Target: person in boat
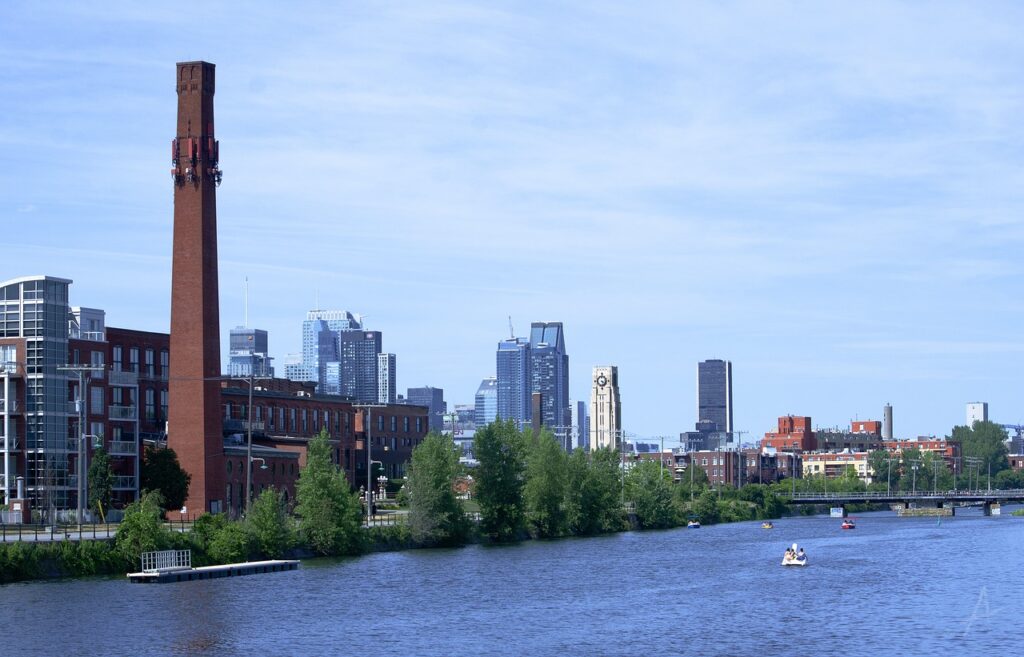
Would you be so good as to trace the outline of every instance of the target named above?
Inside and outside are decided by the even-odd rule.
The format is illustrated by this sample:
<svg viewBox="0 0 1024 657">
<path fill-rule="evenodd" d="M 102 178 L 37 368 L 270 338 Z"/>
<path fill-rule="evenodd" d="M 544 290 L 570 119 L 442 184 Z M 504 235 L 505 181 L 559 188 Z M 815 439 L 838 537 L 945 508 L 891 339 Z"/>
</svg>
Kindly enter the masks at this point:
<svg viewBox="0 0 1024 657">
<path fill-rule="evenodd" d="M 803 548 L 800 548 L 796 556 L 797 560 L 805 560 L 806 558 L 806 554 Z"/>
</svg>

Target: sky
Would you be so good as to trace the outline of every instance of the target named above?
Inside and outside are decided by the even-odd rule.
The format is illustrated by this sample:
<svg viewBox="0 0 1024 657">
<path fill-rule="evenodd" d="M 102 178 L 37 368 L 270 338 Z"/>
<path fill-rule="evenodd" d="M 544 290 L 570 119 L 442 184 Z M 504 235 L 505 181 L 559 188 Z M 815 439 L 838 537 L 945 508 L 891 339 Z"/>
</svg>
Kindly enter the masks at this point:
<svg viewBox="0 0 1024 657">
<path fill-rule="evenodd" d="M 7 2 L 0 28 L 0 280 L 41 273 L 73 279 L 71 304 L 105 309 L 109 326 L 168 331 L 173 200 L 168 145 L 175 133 L 175 62 L 201 59 L 217 64 L 216 119 L 224 181 L 217 193 L 222 345 L 226 354 L 228 329 L 243 324 L 247 278 L 249 326 L 266 329 L 280 374 L 287 354 L 300 351 L 304 314 L 313 307 L 360 312 L 397 358 L 398 388 L 442 386 L 448 404 L 471 404 L 481 378 L 494 374 L 496 344 L 510 333 L 526 337 L 531 321 L 564 321 L 572 399 L 589 400 L 592 366 L 619 366 L 624 431 L 641 439 L 667 435 L 666 447 L 694 425 L 697 361 L 716 357 L 733 361 L 735 425 L 749 439 L 773 428 L 780 414 L 810 415 L 816 427 L 848 426 L 851 419 L 881 419 L 883 404 L 892 403 L 896 436 L 945 435 L 964 421 L 966 402 L 988 401 L 992 420 L 1022 422 L 1024 198 L 1024 43 L 1020 3 L 506 2 L 143 3 Z"/>
</svg>

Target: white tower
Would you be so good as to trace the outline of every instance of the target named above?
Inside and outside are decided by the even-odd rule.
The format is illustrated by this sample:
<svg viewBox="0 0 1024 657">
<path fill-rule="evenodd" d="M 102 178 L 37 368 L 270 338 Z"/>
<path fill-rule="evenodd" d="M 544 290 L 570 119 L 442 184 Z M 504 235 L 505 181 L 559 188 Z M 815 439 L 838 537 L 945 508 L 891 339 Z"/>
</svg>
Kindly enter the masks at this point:
<svg viewBox="0 0 1024 657">
<path fill-rule="evenodd" d="M 593 370 L 590 416 L 590 449 L 597 449 L 609 446 L 618 449 L 621 438 L 621 405 L 620 401 L 617 366 L 596 366 Z"/>
</svg>

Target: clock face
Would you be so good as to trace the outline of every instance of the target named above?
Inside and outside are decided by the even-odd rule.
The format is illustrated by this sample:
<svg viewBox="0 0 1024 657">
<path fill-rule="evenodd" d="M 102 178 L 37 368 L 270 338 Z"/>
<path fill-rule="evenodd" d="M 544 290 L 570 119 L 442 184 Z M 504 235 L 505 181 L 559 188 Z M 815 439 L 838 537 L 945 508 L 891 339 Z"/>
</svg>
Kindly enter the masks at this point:
<svg viewBox="0 0 1024 657">
<path fill-rule="evenodd" d="M 607 383 L 607 378 L 602 374 L 603 375 L 599 375 L 597 379 L 597 383 L 600 387 L 604 387 Z"/>
</svg>

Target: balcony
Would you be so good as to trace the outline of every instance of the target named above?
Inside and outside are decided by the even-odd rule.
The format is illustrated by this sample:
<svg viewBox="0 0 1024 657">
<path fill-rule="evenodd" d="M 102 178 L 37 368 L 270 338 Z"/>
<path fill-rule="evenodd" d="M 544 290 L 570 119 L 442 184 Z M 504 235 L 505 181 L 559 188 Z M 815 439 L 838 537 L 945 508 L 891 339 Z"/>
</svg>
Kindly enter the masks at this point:
<svg viewBox="0 0 1024 657">
<path fill-rule="evenodd" d="M 137 418 L 137 409 L 135 406 L 115 405 L 108 406 L 108 417 L 110 420 L 127 421 L 135 421 Z"/>
<path fill-rule="evenodd" d="M 116 490 L 134 490 L 136 487 L 136 478 L 133 476 L 118 475 L 113 477 L 113 488 Z"/>
<path fill-rule="evenodd" d="M 137 445 L 135 442 L 127 441 L 111 441 L 109 445 L 109 454 L 113 456 L 135 456 L 137 453 Z"/>
<path fill-rule="evenodd" d="M 0 399 L 0 413 L 5 413 L 12 414 L 20 412 L 20 406 L 17 400 L 12 400 Z"/>
<path fill-rule="evenodd" d="M 10 361 L 4 361 L 0 363 L 0 375 L 6 375 L 11 376 L 18 375 L 20 371 L 19 363 Z"/>
<path fill-rule="evenodd" d="M 18 449 L 18 442 L 16 437 L 12 437 L 9 439 L 5 436 L 0 436 L 0 451 L 14 451 Z"/>
<path fill-rule="evenodd" d="M 109 381 L 111 385 L 118 386 L 138 386 L 138 376 L 135 372 L 123 371 L 111 371 L 109 374 Z"/>
</svg>

